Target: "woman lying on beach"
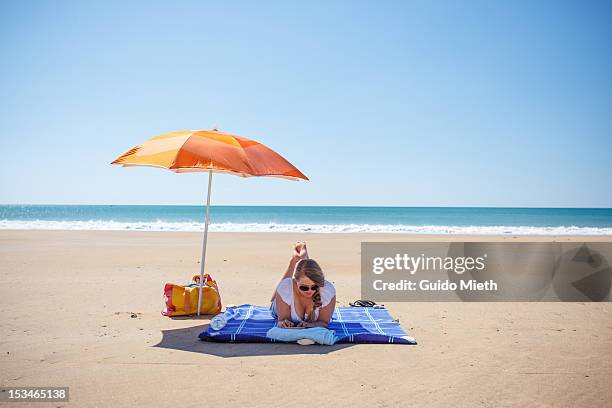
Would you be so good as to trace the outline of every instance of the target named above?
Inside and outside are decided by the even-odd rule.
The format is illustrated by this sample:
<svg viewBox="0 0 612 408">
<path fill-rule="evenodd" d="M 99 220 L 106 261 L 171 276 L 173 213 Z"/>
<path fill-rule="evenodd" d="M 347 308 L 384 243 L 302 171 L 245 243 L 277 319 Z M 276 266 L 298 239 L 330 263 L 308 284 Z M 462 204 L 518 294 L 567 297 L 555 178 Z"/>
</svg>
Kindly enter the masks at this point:
<svg viewBox="0 0 612 408">
<path fill-rule="evenodd" d="M 273 314 L 277 319 L 277 326 L 282 328 L 297 327 L 326 327 L 331 319 L 336 303 L 336 293 L 334 285 L 325 279 L 322 270 L 316 261 L 309 258 L 305 242 L 299 242 L 294 245 L 294 252 L 288 266 L 271 299 L 272 303 L 271 307 Z"/>
</svg>

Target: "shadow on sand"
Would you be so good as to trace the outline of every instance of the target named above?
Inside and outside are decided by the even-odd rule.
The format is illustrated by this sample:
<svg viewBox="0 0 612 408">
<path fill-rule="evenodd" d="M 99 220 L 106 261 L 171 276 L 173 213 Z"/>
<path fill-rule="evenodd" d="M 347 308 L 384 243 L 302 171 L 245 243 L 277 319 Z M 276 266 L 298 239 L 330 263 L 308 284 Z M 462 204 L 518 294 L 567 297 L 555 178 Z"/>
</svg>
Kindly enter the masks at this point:
<svg viewBox="0 0 612 408">
<path fill-rule="evenodd" d="M 167 330 L 162 331 L 162 339 L 155 347 L 200 353 L 228 358 L 233 357 L 284 355 L 328 354 L 339 350 L 353 346 L 353 344 L 338 344 L 331 346 L 317 345 L 307 346 L 303 346 L 296 344 L 274 343 L 222 343 L 203 341 L 198 338 L 199 334 L 208 328 L 208 324 L 186 328 Z"/>
</svg>

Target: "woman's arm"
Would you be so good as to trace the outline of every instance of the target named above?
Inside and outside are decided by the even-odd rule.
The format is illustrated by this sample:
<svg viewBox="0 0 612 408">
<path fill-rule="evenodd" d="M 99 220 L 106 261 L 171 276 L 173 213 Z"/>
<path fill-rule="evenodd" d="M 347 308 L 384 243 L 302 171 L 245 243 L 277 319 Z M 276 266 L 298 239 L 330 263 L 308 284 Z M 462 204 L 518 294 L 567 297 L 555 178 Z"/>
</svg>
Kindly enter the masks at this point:
<svg viewBox="0 0 612 408">
<path fill-rule="evenodd" d="M 302 322 L 297 326 L 304 327 L 327 327 L 330 321 L 333 314 L 335 307 L 336 299 L 335 295 L 331 300 L 327 306 L 320 308 L 318 320 L 314 322 Z"/>
<path fill-rule="evenodd" d="M 283 328 L 289 327 L 293 327 L 294 323 L 290 320 L 291 316 L 291 310 L 289 305 L 283 301 L 281 296 L 276 292 L 275 297 L 277 317 L 278 318 L 277 322 L 277 326 Z"/>
</svg>

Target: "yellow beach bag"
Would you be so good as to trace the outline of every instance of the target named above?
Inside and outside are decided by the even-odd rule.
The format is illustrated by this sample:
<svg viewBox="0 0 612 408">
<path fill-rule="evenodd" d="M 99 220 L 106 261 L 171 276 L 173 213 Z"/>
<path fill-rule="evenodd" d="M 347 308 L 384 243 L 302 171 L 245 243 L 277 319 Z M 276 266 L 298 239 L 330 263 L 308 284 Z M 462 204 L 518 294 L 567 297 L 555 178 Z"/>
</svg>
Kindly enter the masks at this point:
<svg viewBox="0 0 612 408">
<path fill-rule="evenodd" d="M 166 283 L 164 287 L 164 307 L 161 313 L 165 316 L 182 316 L 196 314 L 197 310 L 199 294 L 199 274 L 193 276 L 191 283 L 187 285 L 179 285 L 171 283 Z M 201 314 L 205 314 L 214 315 L 220 313 L 222 307 L 220 295 L 216 281 L 208 274 L 204 274 L 202 290 L 202 295 Z"/>
</svg>

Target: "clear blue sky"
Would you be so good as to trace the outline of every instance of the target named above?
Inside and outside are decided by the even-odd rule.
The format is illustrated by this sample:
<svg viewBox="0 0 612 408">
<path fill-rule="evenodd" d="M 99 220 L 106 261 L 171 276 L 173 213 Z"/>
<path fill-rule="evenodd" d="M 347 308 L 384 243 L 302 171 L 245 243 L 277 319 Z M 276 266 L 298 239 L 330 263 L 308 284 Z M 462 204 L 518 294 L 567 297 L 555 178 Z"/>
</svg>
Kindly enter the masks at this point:
<svg viewBox="0 0 612 408">
<path fill-rule="evenodd" d="M 3 1 L 0 5 L 0 41 L 3 61 L 0 65 L 0 148 L 3 160 L 0 176 L 0 203 L 151 204 L 200 204 L 205 198 L 206 174 L 177 174 L 154 168 L 123 168 L 109 164 L 113 159 L 151 136 L 178 129 L 206 129 L 215 128 L 259 140 L 278 151 L 312 179 L 306 184 L 271 178 L 244 179 L 222 174 L 213 178 L 213 204 L 290 205 L 507 206 L 612 207 L 612 1 L 440 1 L 322 2 L 116 1 Z"/>
</svg>

